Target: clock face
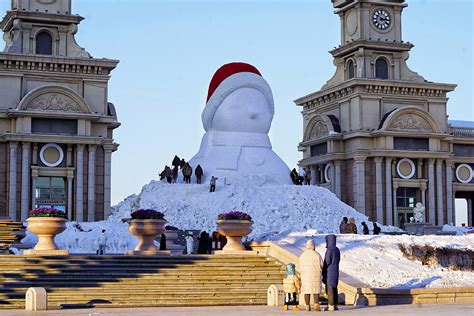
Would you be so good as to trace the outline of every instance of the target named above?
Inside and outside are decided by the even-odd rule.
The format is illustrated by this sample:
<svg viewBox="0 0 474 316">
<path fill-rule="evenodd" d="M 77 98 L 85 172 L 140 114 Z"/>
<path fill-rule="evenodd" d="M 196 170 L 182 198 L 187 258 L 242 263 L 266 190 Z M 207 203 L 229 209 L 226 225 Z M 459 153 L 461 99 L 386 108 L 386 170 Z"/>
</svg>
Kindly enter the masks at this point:
<svg viewBox="0 0 474 316">
<path fill-rule="evenodd" d="M 372 21 L 375 27 L 381 30 L 387 30 L 391 25 L 391 17 L 389 13 L 389 12 L 384 9 L 377 9 L 373 11 Z"/>
</svg>

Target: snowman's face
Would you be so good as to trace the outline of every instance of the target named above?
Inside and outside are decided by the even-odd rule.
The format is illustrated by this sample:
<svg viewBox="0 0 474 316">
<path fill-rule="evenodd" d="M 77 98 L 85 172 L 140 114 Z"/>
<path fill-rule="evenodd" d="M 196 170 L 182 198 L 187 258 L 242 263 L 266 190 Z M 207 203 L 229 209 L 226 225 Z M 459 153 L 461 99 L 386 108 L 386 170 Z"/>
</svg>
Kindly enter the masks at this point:
<svg viewBox="0 0 474 316">
<path fill-rule="evenodd" d="M 273 116 L 270 110 L 267 100 L 261 92 L 252 88 L 242 88 L 233 92 L 226 97 L 219 107 L 214 116 L 211 129 L 215 131 L 238 132 L 260 133 L 267 134 L 270 129 Z"/>
</svg>

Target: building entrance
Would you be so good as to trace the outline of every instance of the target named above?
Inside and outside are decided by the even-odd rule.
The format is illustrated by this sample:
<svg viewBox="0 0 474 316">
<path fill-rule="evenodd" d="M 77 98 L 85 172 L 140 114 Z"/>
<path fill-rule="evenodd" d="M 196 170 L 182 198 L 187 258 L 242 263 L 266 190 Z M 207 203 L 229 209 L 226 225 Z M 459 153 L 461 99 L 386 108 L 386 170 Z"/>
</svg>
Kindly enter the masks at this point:
<svg viewBox="0 0 474 316">
<path fill-rule="evenodd" d="M 397 220 L 398 226 L 403 229 L 404 228 L 404 224 L 410 222 L 410 220 L 414 215 L 413 210 L 415 207 L 417 202 L 420 201 L 420 190 L 417 188 L 411 188 L 399 187 L 396 192 L 397 196 L 396 198 L 397 212 Z"/>
<path fill-rule="evenodd" d="M 68 210 L 66 210 L 67 196 L 66 179 L 61 177 L 38 177 L 35 190 L 36 203 L 36 207 L 56 208 L 65 212 Z"/>
</svg>

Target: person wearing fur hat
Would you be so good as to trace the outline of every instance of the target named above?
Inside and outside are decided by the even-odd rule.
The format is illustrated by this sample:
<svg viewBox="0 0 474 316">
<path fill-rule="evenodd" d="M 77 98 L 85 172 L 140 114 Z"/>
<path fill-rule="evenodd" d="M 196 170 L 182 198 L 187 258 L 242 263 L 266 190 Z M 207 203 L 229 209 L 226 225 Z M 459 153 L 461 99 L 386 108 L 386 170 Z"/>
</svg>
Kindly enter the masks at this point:
<svg viewBox="0 0 474 316">
<path fill-rule="evenodd" d="M 213 175 L 231 180 L 236 177 L 246 177 L 261 184 L 268 182 L 282 184 L 291 184 L 290 170 L 280 157 L 274 152 L 268 135 L 274 115 L 274 103 L 271 88 L 255 66 L 240 62 L 235 62 L 224 65 L 217 70 L 210 83 L 206 105 L 201 116 L 205 133 L 202 139 L 199 152 L 190 160 L 190 164 L 196 166 L 200 164 L 209 176 Z"/>
<path fill-rule="evenodd" d="M 319 253 L 315 249 L 315 245 L 313 240 L 308 240 L 306 244 L 306 248 L 299 258 L 299 267 L 302 285 L 301 288 L 301 293 L 304 294 L 305 305 L 307 311 L 311 311 L 310 301 L 312 295 L 314 300 L 314 311 L 320 311 L 319 300 L 319 294 L 321 293 L 322 271 L 323 265 L 323 261 Z"/>
<path fill-rule="evenodd" d="M 289 306 L 293 306 L 293 310 L 300 310 L 299 305 L 298 299 L 297 295 L 300 290 L 301 286 L 300 278 L 296 274 L 296 269 L 295 264 L 289 262 L 286 266 L 285 277 L 283 281 L 283 289 L 285 294 L 284 307 L 285 311 L 289 309 Z"/>
</svg>

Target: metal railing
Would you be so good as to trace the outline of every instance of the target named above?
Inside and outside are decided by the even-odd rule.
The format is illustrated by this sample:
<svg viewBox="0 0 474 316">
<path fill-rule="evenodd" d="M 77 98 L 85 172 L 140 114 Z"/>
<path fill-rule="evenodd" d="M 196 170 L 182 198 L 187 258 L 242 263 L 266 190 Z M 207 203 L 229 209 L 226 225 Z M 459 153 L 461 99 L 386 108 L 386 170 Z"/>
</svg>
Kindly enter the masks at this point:
<svg viewBox="0 0 474 316">
<path fill-rule="evenodd" d="M 457 136 L 474 137 L 474 128 L 466 127 L 450 126 L 450 130 L 452 135 Z"/>
</svg>

